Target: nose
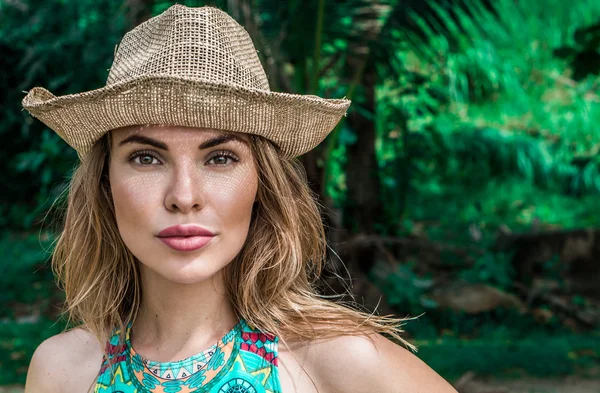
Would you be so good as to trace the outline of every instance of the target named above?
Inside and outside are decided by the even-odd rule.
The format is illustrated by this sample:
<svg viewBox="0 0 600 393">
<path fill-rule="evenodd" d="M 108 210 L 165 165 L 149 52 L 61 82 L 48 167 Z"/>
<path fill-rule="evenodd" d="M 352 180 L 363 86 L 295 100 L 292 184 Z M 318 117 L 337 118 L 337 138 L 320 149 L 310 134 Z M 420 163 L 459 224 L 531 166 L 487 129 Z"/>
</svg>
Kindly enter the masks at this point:
<svg viewBox="0 0 600 393">
<path fill-rule="evenodd" d="M 173 169 L 172 178 L 166 193 L 164 202 L 167 210 L 174 212 L 180 212 L 186 214 L 194 210 L 200 210 L 205 204 L 205 200 L 202 177 L 199 169 L 192 163 L 185 164 Z"/>
</svg>

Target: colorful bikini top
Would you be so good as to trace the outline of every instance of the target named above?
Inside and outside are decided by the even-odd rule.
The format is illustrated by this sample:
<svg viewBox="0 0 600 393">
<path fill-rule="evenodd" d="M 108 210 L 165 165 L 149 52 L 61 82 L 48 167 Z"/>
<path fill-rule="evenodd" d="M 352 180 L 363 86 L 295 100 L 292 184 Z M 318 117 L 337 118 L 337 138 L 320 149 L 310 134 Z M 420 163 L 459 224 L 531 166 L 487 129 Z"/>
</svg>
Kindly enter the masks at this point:
<svg viewBox="0 0 600 393">
<path fill-rule="evenodd" d="M 281 393 L 278 370 L 278 337 L 263 333 L 251 327 L 245 320 L 241 319 L 238 324 L 209 349 L 185 359 L 172 362 L 156 362 L 145 359 L 135 352 L 130 343 L 130 335 L 131 323 L 127 327 L 125 344 L 119 344 L 120 330 L 116 330 L 107 343 L 107 354 L 115 362 L 110 367 L 105 355 L 95 386 L 94 393 L 181 393 L 201 392 L 218 393 Z"/>
</svg>

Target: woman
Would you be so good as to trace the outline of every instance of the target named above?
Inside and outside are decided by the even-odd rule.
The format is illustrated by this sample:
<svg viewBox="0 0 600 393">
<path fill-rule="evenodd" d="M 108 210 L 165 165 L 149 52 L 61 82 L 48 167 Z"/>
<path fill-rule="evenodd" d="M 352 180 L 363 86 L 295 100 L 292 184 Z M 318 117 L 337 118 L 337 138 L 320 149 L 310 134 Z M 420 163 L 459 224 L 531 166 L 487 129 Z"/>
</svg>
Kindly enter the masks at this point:
<svg viewBox="0 0 600 393">
<path fill-rule="evenodd" d="M 380 335 L 384 332 L 407 344 L 399 337 L 401 319 L 373 316 L 321 299 L 313 289 L 325 256 L 325 238 L 320 215 L 296 156 L 311 150 L 332 130 L 351 102 L 272 92 L 247 32 L 225 13 L 211 7 L 193 8 L 175 5 L 126 34 L 119 47 L 105 87 L 85 93 L 56 97 L 43 88 L 33 88 L 23 100 L 24 107 L 54 130 L 78 152 L 81 162 L 71 181 L 64 228 L 51 261 L 66 294 L 69 317 L 80 326 L 44 341 L 33 354 L 25 392 L 290 392 L 454 392 L 451 386 L 411 353 Z"/>
</svg>

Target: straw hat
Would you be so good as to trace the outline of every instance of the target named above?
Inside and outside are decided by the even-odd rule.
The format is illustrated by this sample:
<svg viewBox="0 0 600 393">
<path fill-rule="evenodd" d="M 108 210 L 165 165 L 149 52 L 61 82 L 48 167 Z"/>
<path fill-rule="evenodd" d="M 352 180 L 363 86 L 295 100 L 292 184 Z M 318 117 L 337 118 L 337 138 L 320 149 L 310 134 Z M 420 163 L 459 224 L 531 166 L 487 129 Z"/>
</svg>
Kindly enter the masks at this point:
<svg viewBox="0 0 600 393">
<path fill-rule="evenodd" d="M 83 159 L 95 141 L 109 130 L 136 124 L 165 124 L 193 127 L 202 127 L 261 135 L 278 145 L 284 157 L 289 158 L 305 153 L 319 144 L 336 125 L 349 107 L 351 101 L 344 99 L 325 99 L 311 95 L 298 95 L 270 91 L 267 78 L 251 39 L 245 29 L 223 11 L 210 7 L 191 8 L 181 5 L 173 5 L 161 14 L 139 25 L 125 35 L 118 47 L 105 87 L 90 91 L 57 97 L 44 88 L 36 87 L 29 91 L 22 101 L 23 107 L 53 130 L 79 153 L 79 157 Z"/>
</svg>

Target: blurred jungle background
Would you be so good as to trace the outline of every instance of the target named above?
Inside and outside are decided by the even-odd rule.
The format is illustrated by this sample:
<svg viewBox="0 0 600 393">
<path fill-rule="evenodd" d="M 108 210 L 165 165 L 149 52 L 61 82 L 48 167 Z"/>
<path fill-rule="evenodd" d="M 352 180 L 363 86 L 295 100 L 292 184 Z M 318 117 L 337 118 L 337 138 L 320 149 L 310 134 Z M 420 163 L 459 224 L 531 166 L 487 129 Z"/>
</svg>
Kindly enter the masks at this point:
<svg viewBox="0 0 600 393">
<path fill-rule="evenodd" d="M 251 35 L 270 80 L 271 90 L 354 100 L 347 116 L 318 149 L 300 158 L 324 206 L 332 252 L 332 269 L 347 278 L 336 254 L 343 260 L 353 281 L 346 281 L 359 304 L 384 314 L 421 316 L 405 325 L 407 337 L 420 348 L 417 355 L 463 392 L 600 392 L 600 1 L 594 0 L 225 0 L 221 1 L 177 1 L 188 6 L 216 5 L 237 19 Z M 60 315 L 62 297 L 47 263 L 58 225 L 49 225 L 48 209 L 65 186 L 78 157 L 59 137 L 20 108 L 26 90 L 43 85 L 58 96 L 103 87 L 116 45 L 127 30 L 170 6 L 174 2 L 155 0 L 0 0 L 0 185 L 0 387 L 0 392 L 21 391 L 31 355 L 40 342 L 64 328 Z M 338 293 L 345 288 L 331 273 L 326 281 Z"/>
</svg>

